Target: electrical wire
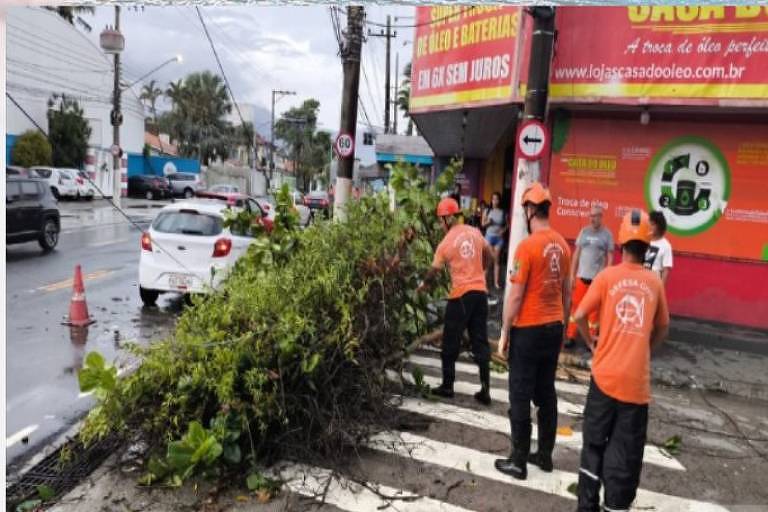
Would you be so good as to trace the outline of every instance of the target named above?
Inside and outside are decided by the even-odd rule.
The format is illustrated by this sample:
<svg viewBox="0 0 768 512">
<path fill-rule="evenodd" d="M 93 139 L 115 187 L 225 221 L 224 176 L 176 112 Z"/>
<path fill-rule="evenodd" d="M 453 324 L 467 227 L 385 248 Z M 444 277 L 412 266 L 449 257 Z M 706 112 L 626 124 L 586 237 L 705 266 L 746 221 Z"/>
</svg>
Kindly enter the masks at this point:
<svg viewBox="0 0 768 512">
<path fill-rule="evenodd" d="M 370 21 L 365 21 L 366 24 L 378 27 L 388 28 L 416 28 L 435 24 L 448 19 L 460 16 L 475 9 L 477 6 L 470 6 L 460 10 L 460 11 L 446 16 L 425 22 L 407 25 L 396 25 Z"/>
<path fill-rule="evenodd" d="M 367 91 L 373 107 L 375 118 L 379 120 L 379 112 L 377 108 L 368 77 L 365 66 L 361 64 L 361 69 L 363 73 L 364 83 L 365 81 Z"/>
<path fill-rule="evenodd" d="M 197 5 L 195 8 L 201 23 L 207 39 L 209 43 L 220 71 L 223 77 L 227 89 L 240 119 L 242 125 L 245 126 L 246 123 L 241 112 L 240 107 L 236 100 L 231 86 L 213 42 L 199 7 Z"/>
</svg>

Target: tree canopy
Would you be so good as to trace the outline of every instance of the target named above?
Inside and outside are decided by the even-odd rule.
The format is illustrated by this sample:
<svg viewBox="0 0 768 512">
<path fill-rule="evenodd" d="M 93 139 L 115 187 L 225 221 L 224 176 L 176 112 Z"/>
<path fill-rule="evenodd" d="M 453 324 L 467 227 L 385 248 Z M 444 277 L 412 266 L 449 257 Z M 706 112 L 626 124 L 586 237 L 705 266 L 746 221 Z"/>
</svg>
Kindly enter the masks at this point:
<svg viewBox="0 0 768 512">
<path fill-rule="evenodd" d="M 283 113 L 280 118 L 275 124 L 275 136 L 287 145 L 289 157 L 294 163 L 294 170 L 298 187 L 306 192 L 308 189 L 310 180 L 325 170 L 330 161 L 330 153 L 332 143 L 330 133 L 323 131 L 317 131 L 317 120 L 320 107 L 319 101 L 315 99 L 307 99 L 298 107 L 294 107 Z"/>
<path fill-rule="evenodd" d="M 86 157 L 88 143 L 92 130 L 84 116 L 83 110 L 76 100 L 63 96 L 54 95 L 49 101 L 48 107 L 49 138 L 53 149 L 52 158 L 53 165 L 57 167 L 71 167 L 78 168 L 83 165 Z"/>
</svg>

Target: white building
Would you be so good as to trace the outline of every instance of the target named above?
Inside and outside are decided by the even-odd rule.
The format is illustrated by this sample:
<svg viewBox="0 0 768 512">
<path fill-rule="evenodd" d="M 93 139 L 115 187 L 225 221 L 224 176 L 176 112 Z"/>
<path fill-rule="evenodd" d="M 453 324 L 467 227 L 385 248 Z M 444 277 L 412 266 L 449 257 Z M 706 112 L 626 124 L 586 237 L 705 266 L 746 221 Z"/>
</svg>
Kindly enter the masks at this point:
<svg viewBox="0 0 768 512">
<path fill-rule="evenodd" d="M 92 129 L 89 145 L 95 150 L 96 183 L 106 195 L 111 195 L 113 181 L 112 158 L 109 152 L 113 139 L 110 121 L 113 89 L 113 60 L 80 31 L 53 12 L 39 8 L 16 7 L 7 10 L 7 45 L 6 49 L 7 75 L 7 91 L 27 114 L 47 132 L 47 102 L 53 94 L 64 94 L 78 101 Z M 144 108 L 132 89 L 122 92 L 123 123 L 120 129 L 121 146 L 124 152 L 141 154 L 144 144 Z M 6 97 L 6 129 L 8 136 L 7 144 L 23 132 L 36 128 L 24 113 Z"/>
</svg>

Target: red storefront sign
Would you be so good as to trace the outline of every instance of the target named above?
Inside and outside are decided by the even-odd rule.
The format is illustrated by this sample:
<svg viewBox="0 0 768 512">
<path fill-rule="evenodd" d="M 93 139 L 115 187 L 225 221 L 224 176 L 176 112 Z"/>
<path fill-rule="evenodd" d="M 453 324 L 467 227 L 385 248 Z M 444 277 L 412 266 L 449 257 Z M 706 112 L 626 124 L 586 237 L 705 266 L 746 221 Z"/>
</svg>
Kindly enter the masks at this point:
<svg viewBox="0 0 768 512">
<path fill-rule="evenodd" d="M 560 7 L 557 13 L 558 38 L 551 77 L 550 96 L 554 99 L 581 99 L 603 97 L 622 99 L 650 98 L 679 102 L 681 98 L 715 101 L 723 99 L 768 99 L 768 6 L 680 6 Z"/>
<path fill-rule="evenodd" d="M 606 209 L 605 223 L 615 235 L 624 213 L 632 207 L 663 211 L 669 226 L 669 236 L 676 251 L 754 261 L 768 261 L 768 207 L 766 202 L 768 167 L 768 126 L 764 124 L 743 124 L 731 123 L 713 124 L 661 121 L 644 126 L 635 121 L 577 118 L 555 124 L 556 147 L 551 158 L 550 185 L 553 196 L 552 224 L 568 238 L 576 238 L 580 229 L 588 223 L 589 207 L 598 203 Z"/>
<path fill-rule="evenodd" d="M 508 103 L 515 101 L 513 84 L 516 80 L 520 28 L 523 14 L 520 7 L 480 6 L 441 6 L 417 7 L 411 78 L 410 111 L 415 112 Z"/>
</svg>

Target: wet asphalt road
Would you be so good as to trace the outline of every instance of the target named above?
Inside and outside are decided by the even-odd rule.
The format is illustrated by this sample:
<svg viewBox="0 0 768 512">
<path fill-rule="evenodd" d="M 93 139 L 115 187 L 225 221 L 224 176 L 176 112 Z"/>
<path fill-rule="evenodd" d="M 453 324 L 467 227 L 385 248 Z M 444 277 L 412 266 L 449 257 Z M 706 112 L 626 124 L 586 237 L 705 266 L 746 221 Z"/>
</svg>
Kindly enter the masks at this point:
<svg viewBox="0 0 768 512">
<path fill-rule="evenodd" d="M 125 361 L 126 357 L 119 344 L 126 341 L 146 342 L 163 337 L 174 324 L 181 310 L 180 297 L 162 296 L 158 302 L 159 308 L 145 309 L 140 302 L 137 286 L 140 232 L 126 223 L 102 226 L 87 226 L 63 232 L 56 251 L 44 256 L 36 243 L 7 246 L 6 289 L 6 384 L 6 453 L 9 473 L 20 466 L 85 415 L 94 402 L 92 397 L 80 395 L 76 374 L 88 352 L 98 350 L 109 361 Z M 82 265 L 89 313 L 97 321 L 84 330 L 76 331 L 61 323 L 68 313 L 72 290 L 71 281 L 76 263 Z"/>
</svg>

